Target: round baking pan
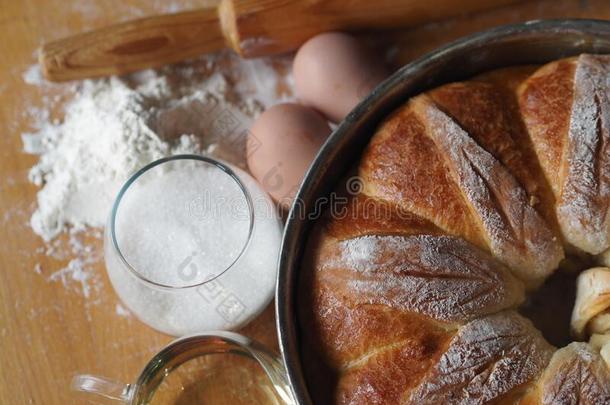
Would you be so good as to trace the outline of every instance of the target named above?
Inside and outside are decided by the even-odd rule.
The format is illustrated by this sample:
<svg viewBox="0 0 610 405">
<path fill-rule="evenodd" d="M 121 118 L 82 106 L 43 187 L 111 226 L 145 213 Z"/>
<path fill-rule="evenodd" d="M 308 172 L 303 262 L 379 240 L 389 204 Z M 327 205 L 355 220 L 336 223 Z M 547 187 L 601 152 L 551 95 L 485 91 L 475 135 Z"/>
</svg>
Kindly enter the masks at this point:
<svg viewBox="0 0 610 405">
<path fill-rule="evenodd" d="M 466 79 L 483 72 L 502 67 L 531 64 L 543 64 L 553 60 L 584 53 L 610 53 L 610 22 L 593 20 L 545 20 L 500 27 L 470 36 L 447 45 L 401 68 L 379 86 L 350 113 L 334 132 L 321 149 L 303 181 L 292 208 L 286 225 L 280 257 L 276 297 L 277 326 L 282 359 L 285 363 L 288 379 L 295 401 L 300 404 L 311 404 L 307 385 L 302 372 L 300 355 L 299 324 L 295 307 L 299 287 L 297 281 L 303 252 L 311 225 L 315 222 L 317 206 L 316 202 L 325 197 L 337 186 L 337 182 L 358 160 L 364 147 L 383 118 L 409 98 L 428 89 L 447 83 Z"/>
</svg>

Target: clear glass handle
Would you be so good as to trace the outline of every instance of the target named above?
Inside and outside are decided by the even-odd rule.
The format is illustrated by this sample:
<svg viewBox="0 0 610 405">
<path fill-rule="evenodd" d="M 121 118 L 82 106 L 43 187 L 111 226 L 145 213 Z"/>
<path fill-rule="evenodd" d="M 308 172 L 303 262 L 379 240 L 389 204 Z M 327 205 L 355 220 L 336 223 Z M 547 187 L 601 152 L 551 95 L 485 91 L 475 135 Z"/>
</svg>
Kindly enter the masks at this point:
<svg viewBox="0 0 610 405">
<path fill-rule="evenodd" d="M 131 402 L 133 391 L 131 384 L 125 384 L 101 377 L 86 374 L 74 376 L 71 383 L 71 388 L 76 391 L 91 393 L 99 395 L 128 404 Z"/>
</svg>

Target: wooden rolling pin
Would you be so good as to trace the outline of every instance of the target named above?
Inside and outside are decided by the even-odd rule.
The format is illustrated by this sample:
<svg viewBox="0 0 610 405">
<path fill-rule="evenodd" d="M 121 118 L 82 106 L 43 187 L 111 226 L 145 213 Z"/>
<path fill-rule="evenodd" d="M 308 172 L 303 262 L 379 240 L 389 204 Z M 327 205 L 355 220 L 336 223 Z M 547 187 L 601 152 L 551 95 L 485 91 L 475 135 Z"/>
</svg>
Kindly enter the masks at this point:
<svg viewBox="0 0 610 405">
<path fill-rule="evenodd" d="M 49 80 L 62 81 L 125 73 L 175 62 L 222 49 L 228 46 L 244 57 L 255 57 L 285 52 L 295 49 L 310 37 L 325 31 L 397 28 L 439 19 L 452 15 L 513 3 L 520 0 L 222 0 L 217 7 L 135 20 L 48 43 L 41 48 L 39 60 L 45 75 Z"/>
</svg>

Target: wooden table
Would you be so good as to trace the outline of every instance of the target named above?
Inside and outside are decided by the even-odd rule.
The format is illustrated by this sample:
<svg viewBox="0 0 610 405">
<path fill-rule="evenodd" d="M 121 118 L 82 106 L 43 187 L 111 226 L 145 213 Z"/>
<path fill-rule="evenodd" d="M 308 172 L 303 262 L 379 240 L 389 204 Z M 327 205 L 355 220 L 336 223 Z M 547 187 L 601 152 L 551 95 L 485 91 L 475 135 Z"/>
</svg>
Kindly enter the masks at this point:
<svg viewBox="0 0 610 405">
<path fill-rule="evenodd" d="M 90 400 L 70 392 L 69 383 L 74 373 L 85 372 L 109 376 L 124 381 L 133 381 L 149 358 L 172 338 L 154 331 L 130 316 L 123 316 L 117 312 L 118 300 L 106 278 L 102 261 L 95 265 L 100 288 L 92 290 L 88 298 L 84 297 L 77 283 L 50 282 L 49 276 L 64 266 L 69 258 L 63 261 L 46 256 L 44 243 L 32 233 L 28 225 L 29 217 L 35 206 L 36 187 L 27 182 L 27 171 L 36 161 L 36 157 L 22 153 L 20 133 L 31 129 L 25 112 L 31 106 L 42 106 L 41 95 L 36 88 L 25 84 L 22 79 L 23 72 L 35 62 L 34 51 L 41 42 L 122 20 L 154 13 L 196 7 L 203 2 L 183 0 L 169 6 L 162 1 L 136 0 L 77 1 L 55 0 L 3 0 L 0 10 L 0 151 L 0 360 L 0 403 L 15 404 L 53 404 L 86 403 Z M 575 17 L 610 18 L 610 2 L 603 0 L 545 0 L 523 4 L 408 30 L 384 34 L 382 38 L 389 48 L 396 45 L 395 64 L 400 65 L 439 45 L 463 35 L 499 24 L 542 18 Z M 273 309 L 271 305 L 260 317 L 241 332 L 277 350 Z M 101 242 L 93 238 L 89 242 L 100 252 Z"/>
</svg>

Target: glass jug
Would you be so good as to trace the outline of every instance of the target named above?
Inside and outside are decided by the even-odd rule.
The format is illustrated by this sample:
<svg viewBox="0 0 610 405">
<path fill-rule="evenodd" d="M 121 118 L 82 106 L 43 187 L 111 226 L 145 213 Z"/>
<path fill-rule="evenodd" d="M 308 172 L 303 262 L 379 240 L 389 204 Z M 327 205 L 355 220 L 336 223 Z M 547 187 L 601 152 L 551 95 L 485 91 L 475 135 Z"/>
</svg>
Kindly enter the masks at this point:
<svg viewBox="0 0 610 405">
<path fill-rule="evenodd" d="M 260 384 L 260 388 L 254 397 L 248 397 L 248 403 L 284 404 L 289 405 L 296 404 L 292 396 L 281 360 L 259 344 L 244 336 L 232 332 L 216 331 L 181 338 L 173 341 L 152 358 L 144 368 L 135 383 L 125 384 L 105 378 L 85 374 L 74 376 L 71 386 L 73 390 L 100 395 L 130 405 L 166 404 L 176 397 L 176 392 L 184 392 L 193 381 L 189 376 L 194 376 L 198 365 L 192 366 L 193 362 L 201 361 L 211 356 L 227 356 L 234 355 L 241 356 L 246 362 L 254 362 L 262 368 L 268 379 L 267 384 Z M 191 367 L 183 373 L 179 370 L 190 363 Z M 198 402 L 205 403 L 205 399 L 198 395 Z"/>
</svg>

